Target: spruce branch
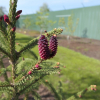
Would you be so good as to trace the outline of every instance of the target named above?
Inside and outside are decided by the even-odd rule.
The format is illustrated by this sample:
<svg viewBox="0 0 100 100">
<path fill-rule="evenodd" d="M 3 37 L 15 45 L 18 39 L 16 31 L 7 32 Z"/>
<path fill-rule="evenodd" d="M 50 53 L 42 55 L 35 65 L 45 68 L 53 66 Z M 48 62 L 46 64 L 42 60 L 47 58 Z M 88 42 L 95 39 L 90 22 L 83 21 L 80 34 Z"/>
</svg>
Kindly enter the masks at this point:
<svg viewBox="0 0 100 100">
<path fill-rule="evenodd" d="M 34 80 L 34 82 L 33 82 L 27 86 L 22 90 L 18 92 L 19 95 L 27 89 L 33 84 L 34 84 L 44 77 L 46 75 L 42 75 L 41 77 L 40 75 L 40 78 Z"/>
<path fill-rule="evenodd" d="M 26 58 L 26 59 L 19 62 L 20 63 L 16 65 L 16 74 L 18 75 L 22 74 L 22 70 L 23 71 L 23 75 L 26 74 L 27 70 L 28 72 L 30 68 L 31 70 L 32 66 L 34 66 L 36 64 L 37 60 Z M 28 66 L 28 67 L 27 68 L 27 66 Z M 24 70 L 25 70 L 25 71 L 24 72 Z"/>
<path fill-rule="evenodd" d="M 34 58 L 38 59 L 37 55 L 33 52 L 34 51 L 29 50 L 29 53 L 33 55 L 34 57 Z"/>
<path fill-rule="evenodd" d="M 29 49 L 28 48 L 28 52 L 33 55 L 34 58 L 38 59 L 37 55 L 32 51 Z M 21 47 L 23 46 L 19 43 L 15 43 L 19 46 Z"/>
<path fill-rule="evenodd" d="M 37 45 L 38 40 L 40 37 L 39 35 L 37 38 L 33 39 L 30 41 L 24 46 L 19 50 L 18 55 L 20 56 L 22 52 L 23 52 L 28 49 L 32 48 Z M 54 34 L 58 35 L 58 34 L 62 33 L 62 29 L 58 29 L 60 28 L 56 29 L 55 27 L 55 29 L 49 32 L 44 34 L 45 36 L 49 38 Z"/>
<path fill-rule="evenodd" d="M 4 48 L 0 47 L 0 51 L 5 54 L 10 58 L 12 56 L 7 52 L 6 51 Z"/>
<path fill-rule="evenodd" d="M 23 51 L 24 51 L 37 45 L 37 43 L 39 38 L 39 37 L 32 40 L 27 44 L 20 49 L 18 53 L 19 57 Z"/>
<path fill-rule="evenodd" d="M 5 39 L 8 40 L 7 37 L 7 33 L 6 26 L 5 28 L 3 24 L 1 20 L 0 25 L 0 30 Z"/>
<path fill-rule="evenodd" d="M 10 53 L 10 50 L 8 41 L 6 40 L 2 34 L 0 34 L 0 47 L 4 49 L 6 52 Z"/>
<path fill-rule="evenodd" d="M 15 47 L 15 31 L 16 17 L 15 19 L 16 15 L 16 10 L 17 4 L 17 0 L 13 0 L 13 3 L 12 0 L 10 0 L 10 5 L 9 12 L 9 16 L 8 20 L 9 18 L 9 23 L 7 23 L 8 25 L 8 32 L 7 30 L 8 34 L 8 40 L 10 44 L 10 47 L 11 59 L 12 62 L 15 62 L 16 58 Z"/>
<path fill-rule="evenodd" d="M 29 76 L 29 73 L 28 73 L 25 75 L 20 79 L 18 79 L 20 80 L 16 82 L 19 82 L 23 80 L 28 76 Z M 30 70 L 31 71 L 37 70 L 34 65 Z M 40 64 L 43 60 L 44 59 L 39 59 L 41 60 L 36 63 L 39 64 Z"/>
<path fill-rule="evenodd" d="M 51 83 L 46 80 L 46 82 L 43 78 L 42 80 L 43 84 L 45 85 L 53 92 L 56 99 L 57 100 L 62 100 L 60 96 L 59 96 L 57 92 Z"/>
<path fill-rule="evenodd" d="M 64 99 L 62 87 L 62 83 L 59 79 L 58 89 L 58 93 L 61 97 L 61 99 Z"/>
<path fill-rule="evenodd" d="M 7 30 L 8 34 L 8 40 L 10 44 L 10 56 L 11 54 L 10 58 L 10 62 L 12 66 L 12 80 L 14 84 L 14 80 L 16 77 L 15 69 L 16 65 L 15 62 L 16 64 L 16 57 L 15 44 L 15 31 L 16 17 L 16 10 L 17 4 L 17 0 L 12 0 L 14 1 L 10 0 L 10 4 L 9 13 L 9 17 L 6 16 L 4 17 L 8 19 L 8 22 L 6 22 L 8 25 L 8 32 Z M 6 21 L 6 20 L 5 19 L 5 21 Z"/>
<path fill-rule="evenodd" d="M 22 88 L 26 87 L 24 86 L 29 84 L 37 78 L 42 75 L 48 75 L 52 73 L 48 71 L 50 70 L 46 69 L 48 70 L 46 71 L 45 67 L 43 71 L 42 69 L 40 70 L 39 71 L 39 72 L 34 70 L 34 72 L 33 72 L 29 75 L 26 76 L 28 77 L 21 77 L 24 78 L 20 81 L 15 83 L 15 85 L 21 87 Z M 52 70 L 50 69 L 53 73 L 54 71 L 54 67 Z M 28 80 L 30 81 L 27 81 Z"/>
<path fill-rule="evenodd" d="M 35 66 L 32 67 L 28 72 L 28 73 L 23 76 L 24 75 L 20 75 L 22 76 L 20 79 L 18 78 L 17 77 L 18 81 L 16 81 L 16 85 L 23 85 L 26 81 L 27 83 L 26 78 L 28 78 L 30 75 L 32 77 L 34 75 L 41 75 L 39 73 L 47 75 L 52 73 L 53 72 L 57 72 L 58 69 L 59 71 L 59 66 L 55 66 L 55 65 L 54 61 L 53 64 L 54 64 L 52 68 L 43 67 L 44 65 L 42 66 L 43 68 L 42 69 L 38 71 L 38 68 L 37 69 L 36 66 L 37 64 L 37 68 L 39 65 L 39 64 L 43 65 L 40 63 L 43 63 L 41 62 L 45 60 L 41 59 L 35 64 Z M 48 66 L 52 66 L 50 65 L 52 64 L 48 65 Z M 23 63 L 22 64 L 24 67 Z M 30 79 L 31 79 L 31 78 L 30 77 Z"/>
<path fill-rule="evenodd" d="M 8 82 L 9 82 L 8 75 L 7 77 L 7 72 L 5 72 L 4 75 L 5 80 Z M 0 57 L 0 62 L 1 68 L 5 68 L 3 62 L 1 58 Z"/>
<path fill-rule="evenodd" d="M 9 82 L 6 81 L 2 82 L 0 80 L 0 87 L 14 87 L 14 85 L 9 83 Z"/>
<path fill-rule="evenodd" d="M 41 98 L 39 94 L 35 91 L 32 90 L 32 94 L 34 97 L 35 98 L 37 99 L 35 100 L 41 100 Z"/>
<path fill-rule="evenodd" d="M 14 87 L 14 85 L 0 85 L 0 87 Z"/>
<path fill-rule="evenodd" d="M 0 24 L 0 28 L 2 33 L 2 37 L 5 39 L 7 39 L 7 45 L 9 50 L 6 49 L 2 47 L 0 47 L 0 51 L 5 54 L 5 55 L 9 57 L 9 61 L 11 65 L 12 66 L 7 69 L 4 66 L 2 60 L 1 61 L 2 69 L 1 67 L 2 72 L 4 75 L 6 81 L 4 82 L 0 82 L 0 86 L 1 92 L 3 89 L 9 91 L 9 93 L 12 93 L 12 100 L 18 100 L 19 95 L 26 92 L 26 90 L 31 90 L 30 92 L 32 91 L 31 89 L 31 85 L 34 89 L 39 86 L 35 86 L 35 88 L 34 85 L 36 83 L 45 76 L 51 73 L 50 72 L 50 71 L 54 72 L 56 68 L 50 68 L 52 69 L 48 68 L 40 69 L 42 68 L 38 65 L 41 64 L 43 60 L 44 61 L 45 60 L 41 59 L 37 62 L 35 66 L 33 66 L 34 64 L 30 67 L 30 70 L 25 70 L 26 72 L 15 74 L 17 73 L 16 71 L 17 67 L 17 63 L 16 63 L 20 56 L 22 52 L 23 52 L 35 46 L 36 45 L 37 45 L 38 40 L 40 36 L 32 40 L 27 44 L 21 48 L 19 52 L 18 53 L 15 49 L 15 34 L 16 26 L 15 28 L 16 21 L 20 16 L 19 14 L 23 11 L 21 10 L 20 10 L 16 12 L 17 2 L 19 0 L 10 0 L 9 16 L 5 15 L 4 16 L 4 20 L 7 24 L 8 25 L 7 28 L 1 25 L 1 22 Z M 61 33 L 62 31 L 62 29 L 55 29 L 49 32 L 44 34 L 45 36 L 49 38 L 50 37 L 55 34 L 56 34 L 56 35 Z M 9 71 L 13 72 L 12 73 L 11 77 L 8 79 L 7 73 L 5 72 Z M 31 55 L 32 53 L 37 60 L 37 56 L 33 53 L 35 52 L 30 51 Z M 3 38 L 1 39 L 2 43 L 6 44 L 6 41 L 4 40 L 3 42 Z M 28 78 L 32 79 L 30 80 L 26 83 L 27 79 Z M 2 45 L 5 46 L 6 48 L 6 45 Z M 20 79 L 17 81 L 15 80 Z M 24 73 L 28 72 L 27 73 L 27 74 Z M 35 78 L 33 76 L 34 74 Z M 24 76 L 22 75 L 25 74 Z M 1 18 L 2 20 L 2 17 Z M 48 70 L 49 69 L 51 70 Z"/>
<path fill-rule="evenodd" d="M 14 85 L 14 80 L 16 77 L 15 67 L 15 63 L 13 63 L 10 59 L 9 62 L 11 64 L 12 68 L 12 81 Z"/>
<path fill-rule="evenodd" d="M 82 98 L 84 95 L 86 93 L 94 90 L 95 92 L 96 88 L 96 85 L 92 85 L 87 88 L 73 95 L 66 100 L 75 100 L 77 98 Z"/>
</svg>

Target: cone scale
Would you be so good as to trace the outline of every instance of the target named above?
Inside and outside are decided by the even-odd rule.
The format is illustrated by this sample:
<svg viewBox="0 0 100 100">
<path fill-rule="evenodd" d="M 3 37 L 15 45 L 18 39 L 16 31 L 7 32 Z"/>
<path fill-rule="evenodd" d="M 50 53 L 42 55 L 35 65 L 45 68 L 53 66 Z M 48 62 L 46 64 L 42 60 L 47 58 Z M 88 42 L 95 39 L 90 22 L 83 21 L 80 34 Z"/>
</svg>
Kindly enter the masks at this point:
<svg viewBox="0 0 100 100">
<path fill-rule="evenodd" d="M 56 36 L 52 36 L 49 43 L 49 48 L 51 53 L 50 54 L 50 58 L 52 58 L 56 55 L 57 51 L 58 42 L 57 41 Z"/>
</svg>

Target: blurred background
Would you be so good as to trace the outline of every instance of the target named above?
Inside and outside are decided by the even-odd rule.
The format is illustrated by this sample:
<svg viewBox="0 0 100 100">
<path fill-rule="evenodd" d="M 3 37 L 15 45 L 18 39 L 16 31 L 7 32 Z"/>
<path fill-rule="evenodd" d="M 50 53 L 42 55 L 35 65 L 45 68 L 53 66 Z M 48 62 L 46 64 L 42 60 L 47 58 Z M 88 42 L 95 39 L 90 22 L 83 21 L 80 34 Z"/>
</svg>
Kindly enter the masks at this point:
<svg viewBox="0 0 100 100">
<path fill-rule="evenodd" d="M 97 33 L 100 33 L 99 27 L 100 19 L 99 21 L 100 15 L 99 11 L 100 7 L 100 1 L 98 0 L 61 0 L 57 1 L 59 0 L 40 0 L 42 1 L 36 0 L 38 1 L 30 0 L 18 0 L 17 10 L 22 10 L 22 13 L 20 18 L 17 22 L 17 28 L 40 31 L 41 34 L 44 31 L 42 30 L 47 30 L 49 31 L 53 29 L 54 28 L 61 28 L 64 30 L 62 34 L 69 35 L 77 36 L 79 37 L 83 37 L 87 38 L 100 40 L 100 35 Z M 3 13 L 8 14 L 9 10 L 9 0 L 3 0 L 0 4 L 0 14 L 2 15 L 5 14 Z"/>
</svg>

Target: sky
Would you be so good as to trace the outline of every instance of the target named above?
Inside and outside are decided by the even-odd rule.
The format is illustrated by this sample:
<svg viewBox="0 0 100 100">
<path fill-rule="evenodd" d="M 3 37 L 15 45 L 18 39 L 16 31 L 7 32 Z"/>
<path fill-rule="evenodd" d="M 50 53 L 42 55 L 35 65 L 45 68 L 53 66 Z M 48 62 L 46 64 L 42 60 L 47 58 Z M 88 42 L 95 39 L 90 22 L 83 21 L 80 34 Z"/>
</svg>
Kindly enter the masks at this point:
<svg viewBox="0 0 100 100">
<path fill-rule="evenodd" d="M 18 0 L 17 6 L 17 10 L 22 10 L 22 15 L 31 14 L 35 14 L 38 10 L 39 12 L 39 8 L 44 4 L 42 3 L 46 3 L 47 4 L 49 9 L 51 10 L 49 11 L 54 11 L 65 10 L 69 9 L 80 8 L 84 7 L 93 6 L 100 5 L 100 0 Z M 9 1 L 11 0 L 0 0 L 1 2 L 0 1 L 0 6 L 2 6 L 6 8 L 7 12 L 9 12 Z"/>
</svg>

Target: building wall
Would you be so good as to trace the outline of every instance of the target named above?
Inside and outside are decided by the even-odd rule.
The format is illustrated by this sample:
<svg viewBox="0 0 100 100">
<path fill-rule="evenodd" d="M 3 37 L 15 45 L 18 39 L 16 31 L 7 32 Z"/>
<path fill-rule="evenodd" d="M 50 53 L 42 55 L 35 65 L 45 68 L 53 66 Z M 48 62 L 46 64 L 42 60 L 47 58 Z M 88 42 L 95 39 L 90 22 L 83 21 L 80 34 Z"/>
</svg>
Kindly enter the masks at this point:
<svg viewBox="0 0 100 100">
<path fill-rule="evenodd" d="M 74 31 L 74 36 L 76 36 L 88 38 L 100 40 L 100 13 L 99 9 L 100 11 L 100 6 L 93 6 L 91 7 L 87 7 L 74 9 L 64 10 L 58 11 L 54 11 L 49 13 L 48 19 L 55 21 L 57 22 L 54 25 L 49 27 L 48 30 L 49 31 L 55 28 L 59 28 L 58 22 L 60 17 L 64 17 L 66 22 L 66 26 L 67 24 L 68 16 L 69 16 L 73 13 L 74 15 L 73 20 L 75 25 L 77 18 L 79 18 L 79 22 L 75 32 Z M 32 15 L 22 15 L 19 20 L 20 22 L 20 28 L 22 28 L 23 24 L 23 19 L 25 19 L 27 17 L 31 19 L 33 23 L 33 20 L 35 23 L 36 19 L 36 18 L 35 14 L 30 14 Z M 34 30 L 38 30 L 38 31 L 40 30 L 38 26 L 30 25 L 32 26 L 28 29 Z M 65 31 L 61 34 L 67 34 L 67 32 Z M 63 26 L 62 28 L 64 28 Z"/>
</svg>

